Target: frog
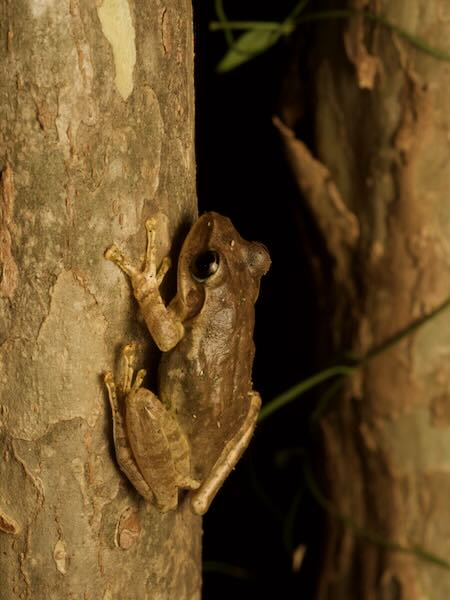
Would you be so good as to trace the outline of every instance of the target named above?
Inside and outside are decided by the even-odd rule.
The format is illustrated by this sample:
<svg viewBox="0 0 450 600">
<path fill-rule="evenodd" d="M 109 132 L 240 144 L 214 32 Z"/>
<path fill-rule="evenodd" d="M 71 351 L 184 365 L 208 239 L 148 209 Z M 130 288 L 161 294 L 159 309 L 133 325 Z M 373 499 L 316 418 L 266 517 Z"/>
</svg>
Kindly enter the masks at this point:
<svg viewBox="0 0 450 600">
<path fill-rule="evenodd" d="M 252 386 L 252 368 L 255 350 L 253 338 L 256 302 L 262 277 L 269 269 L 271 261 L 267 248 L 261 243 L 243 240 L 229 218 L 214 212 L 206 212 L 195 221 L 184 240 L 178 258 L 175 296 L 166 306 L 159 289 L 172 263 L 166 256 L 157 269 L 156 252 L 157 219 L 153 217 L 146 220 L 147 242 L 142 268 L 138 268 L 127 259 L 115 243 L 106 250 L 105 257 L 116 264 L 128 277 L 150 335 L 161 351 L 156 394 L 142 385 L 147 371 L 141 369 L 135 374 L 136 347 L 133 343 L 125 345 L 122 352 L 122 377 L 116 385 L 112 372 L 107 372 L 104 378 L 112 411 L 114 445 L 118 465 L 140 495 L 162 512 L 175 510 L 186 495 L 194 514 L 203 515 L 208 509 L 217 492 L 236 465 L 252 438 L 261 406 L 261 396 Z"/>
</svg>

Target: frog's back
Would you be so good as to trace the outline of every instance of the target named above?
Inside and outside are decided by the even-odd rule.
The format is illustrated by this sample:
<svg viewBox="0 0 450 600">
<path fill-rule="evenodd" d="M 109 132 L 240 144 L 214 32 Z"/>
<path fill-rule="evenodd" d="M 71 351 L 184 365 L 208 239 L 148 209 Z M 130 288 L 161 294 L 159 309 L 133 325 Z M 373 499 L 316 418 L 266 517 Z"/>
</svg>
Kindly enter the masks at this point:
<svg viewBox="0 0 450 600">
<path fill-rule="evenodd" d="M 160 398 L 175 412 L 180 425 L 189 438 L 192 452 L 192 462 L 198 472 L 193 473 L 193 477 L 202 477 L 215 462 L 227 441 L 232 438 L 244 420 L 249 408 L 249 393 L 252 387 L 251 374 L 254 352 L 254 345 L 252 340 L 253 324 L 253 315 L 249 315 L 251 322 L 247 321 L 245 327 L 235 328 L 210 327 L 200 328 L 203 333 L 199 337 L 198 322 L 187 328 L 185 335 L 176 348 L 163 356 L 160 367 Z M 224 312 L 217 317 L 222 324 L 234 316 Z"/>
<path fill-rule="evenodd" d="M 171 305 L 172 310 L 183 317 L 184 335 L 175 348 L 163 356 L 160 367 L 160 398 L 173 411 L 190 441 L 194 468 L 193 476 L 201 478 L 217 459 L 227 442 L 238 430 L 249 410 L 251 385 L 251 374 L 254 352 L 253 336 L 254 322 L 254 307 L 259 291 L 260 278 L 269 269 L 270 259 L 264 245 L 241 238 L 229 219 L 215 213 L 205 213 L 196 223 L 183 244 L 178 263 L 177 294 Z"/>
</svg>

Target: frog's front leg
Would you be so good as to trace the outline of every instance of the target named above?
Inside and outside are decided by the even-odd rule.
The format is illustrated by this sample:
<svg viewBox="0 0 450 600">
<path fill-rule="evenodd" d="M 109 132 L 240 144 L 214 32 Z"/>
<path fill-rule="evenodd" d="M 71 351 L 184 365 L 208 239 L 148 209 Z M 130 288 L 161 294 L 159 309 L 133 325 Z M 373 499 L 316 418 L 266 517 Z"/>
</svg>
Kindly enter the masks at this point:
<svg viewBox="0 0 450 600">
<path fill-rule="evenodd" d="M 167 351 L 174 347 L 183 336 L 184 332 L 183 324 L 174 311 L 167 308 L 162 299 L 159 291 L 159 287 L 166 273 L 170 267 L 170 258 L 165 257 L 158 271 L 156 265 L 156 253 L 155 242 L 156 220 L 152 218 L 146 221 L 147 243 L 145 261 L 142 269 L 138 269 L 129 262 L 114 244 L 106 250 L 105 257 L 119 266 L 130 278 L 135 296 L 140 306 L 144 318 L 151 335 L 161 351 Z"/>
<path fill-rule="evenodd" d="M 132 385 L 134 353 L 133 346 L 127 345 L 123 352 L 123 380 L 122 384 L 123 406 L 119 404 L 116 388 L 110 373 L 106 374 L 105 379 L 109 394 L 113 414 L 114 430 L 114 439 L 118 463 L 133 485 L 144 498 L 150 501 L 154 499 L 159 509 L 163 512 L 176 508 L 178 501 L 178 488 L 195 489 L 199 487 L 199 483 L 190 477 L 190 450 L 187 440 L 181 431 L 176 420 L 153 393 L 141 386 L 145 374 L 144 370 L 139 371 Z"/>
<path fill-rule="evenodd" d="M 204 514 L 208 509 L 217 492 L 236 465 L 249 443 L 254 431 L 261 405 L 261 396 L 253 390 L 250 394 L 250 403 L 248 412 L 240 428 L 230 441 L 226 444 L 219 457 L 206 478 L 202 483 L 199 489 L 192 493 L 191 498 L 191 505 L 194 512 L 200 515 Z"/>
</svg>

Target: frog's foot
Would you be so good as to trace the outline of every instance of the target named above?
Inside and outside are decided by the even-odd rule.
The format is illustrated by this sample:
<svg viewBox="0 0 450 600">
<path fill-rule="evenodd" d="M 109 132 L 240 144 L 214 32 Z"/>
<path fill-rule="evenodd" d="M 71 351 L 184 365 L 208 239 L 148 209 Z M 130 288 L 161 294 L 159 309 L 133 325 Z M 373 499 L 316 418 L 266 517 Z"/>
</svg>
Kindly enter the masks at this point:
<svg viewBox="0 0 450 600">
<path fill-rule="evenodd" d="M 248 412 L 243 422 L 236 433 L 225 446 L 209 474 L 203 482 L 198 490 L 192 493 L 191 498 L 191 505 L 194 513 L 200 515 L 204 514 L 207 510 L 217 492 L 227 477 L 235 467 L 238 461 L 248 444 L 253 433 L 256 423 L 261 405 L 261 398 L 257 392 L 253 391 L 249 394 L 250 402 Z"/>
<path fill-rule="evenodd" d="M 185 489 L 191 490 L 195 490 L 199 488 L 201 484 L 201 481 L 192 478 L 192 477 L 187 476 L 185 477 L 180 477 L 180 478 L 177 483 L 180 488 Z"/>
<path fill-rule="evenodd" d="M 170 257 L 166 256 L 167 257 L 164 257 L 162 262 L 157 272 L 156 278 L 157 280 L 158 287 L 160 286 L 166 274 L 170 268 L 171 266 L 171 261 Z"/>
<path fill-rule="evenodd" d="M 170 257 L 165 257 L 158 270 L 156 263 L 156 246 L 155 242 L 156 234 L 156 218 L 151 218 L 146 221 L 147 239 L 147 243 L 144 263 L 142 269 L 135 268 L 123 254 L 118 247 L 114 244 L 107 249 L 104 254 L 105 258 L 113 262 L 126 274 L 130 277 L 138 301 L 146 296 L 150 290 L 159 288 L 165 276 L 171 265 Z"/>
<path fill-rule="evenodd" d="M 156 218 L 152 217 L 147 220 L 145 225 L 147 232 L 147 242 L 144 266 L 142 274 L 152 278 L 156 278 L 158 287 L 160 286 L 165 276 L 171 265 L 171 261 L 168 256 L 164 257 L 158 270 L 156 267 L 156 246 L 155 242 L 156 236 Z"/>
<path fill-rule="evenodd" d="M 111 372 L 106 372 L 104 375 L 104 382 L 106 386 L 108 392 L 108 396 L 112 411 L 114 412 L 118 412 L 118 408 L 117 391 L 113 375 Z"/>
<path fill-rule="evenodd" d="M 108 391 L 109 402 L 110 402 L 113 421 L 113 436 L 117 460 L 121 469 L 126 475 L 135 488 L 144 498 L 150 502 L 154 500 L 154 496 L 148 484 L 143 479 L 130 448 L 129 440 L 127 431 L 125 409 L 123 401 L 128 399 L 133 393 L 138 390 L 145 375 L 145 370 L 139 370 L 132 385 L 132 381 L 134 372 L 133 367 L 135 359 L 135 346 L 132 344 L 127 344 L 122 351 L 123 370 L 122 380 L 119 386 L 116 385 L 112 372 L 107 372 L 104 376 L 104 381 Z"/>
<path fill-rule="evenodd" d="M 104 256 L 107 260 L 113 262 L 124 272 L 131 278 L 136 277 L 139 273 L 137 269 L 126 259 L 117 246 L 114 244 L 105 251 Z"/>
<path fill-rule="evenodd" d="M 120 398 L 125 397 L 132 391 L 137 391 L 141 385 L 146 373 L 144 369 L 139 370 L 135 378 L 134 384 L 132 382 L 134 373 L 135 353 L 135 345 L 131 343 L 125 346 L 122 351 L 122 375 L 120 383 L 117 386 L 112 372 L 106 372 L 104 375 L 104 382 L 106 386 L 110 403 L 113 412 L 120 413 L 120 409 L 119 402 Z"/>
<path fill-rule="evenodd" d="M 148 218 L 145 224 L 147 233 L 147 242 L 145 260 L 144 264 L 143 273 L 144 273 L 152 277 L 156 277 L 156 246 L 155 242 L 156 234 L 156 218 Z"/>
<path fill-rule="evenodd" d="M 146 374 L 146 370 L 141 368 L 137 373 L 133 384 L 134 367 L 136 355 L 136 345 L 131 343 L 125 346 L 122 352 L 123 370 L 123 376 L 121 388 L 123 394 L 127 395 L 130 393 L 135 393 L 139 389 Z"/>
<path fill-rule="evenodd" d="M 124 415 L 122 412 L 122 407 L 120 406 L 117 391 L 117 387 L 114 380 L 112 372 L 107 372 L 104 376 L 104 382 L 106 386 L 113 420 L 113 435 L 116 448 L 125 448 L 127 445 L 127 440 L 126 429 L 124 419 Z"/>
</svg>

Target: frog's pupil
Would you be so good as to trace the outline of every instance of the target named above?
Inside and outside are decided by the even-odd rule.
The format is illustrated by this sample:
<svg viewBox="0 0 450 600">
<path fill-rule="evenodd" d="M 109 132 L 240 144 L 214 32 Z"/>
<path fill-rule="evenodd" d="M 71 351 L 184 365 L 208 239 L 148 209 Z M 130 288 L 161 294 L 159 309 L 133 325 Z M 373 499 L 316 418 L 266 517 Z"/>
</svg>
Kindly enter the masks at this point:
<svg viewBox="0 0 450 600">
<path fill-rule="evenodd" d="M 217 252 L 213 250 L 208 250 L 203 252 L 196 257 L 195 258 L 192 265 L 192 273 L 195 278 L 200 281 L 203 281 L 207 279 L 217 271 L 219 264 L 219 256 Z"/>
</svg>

